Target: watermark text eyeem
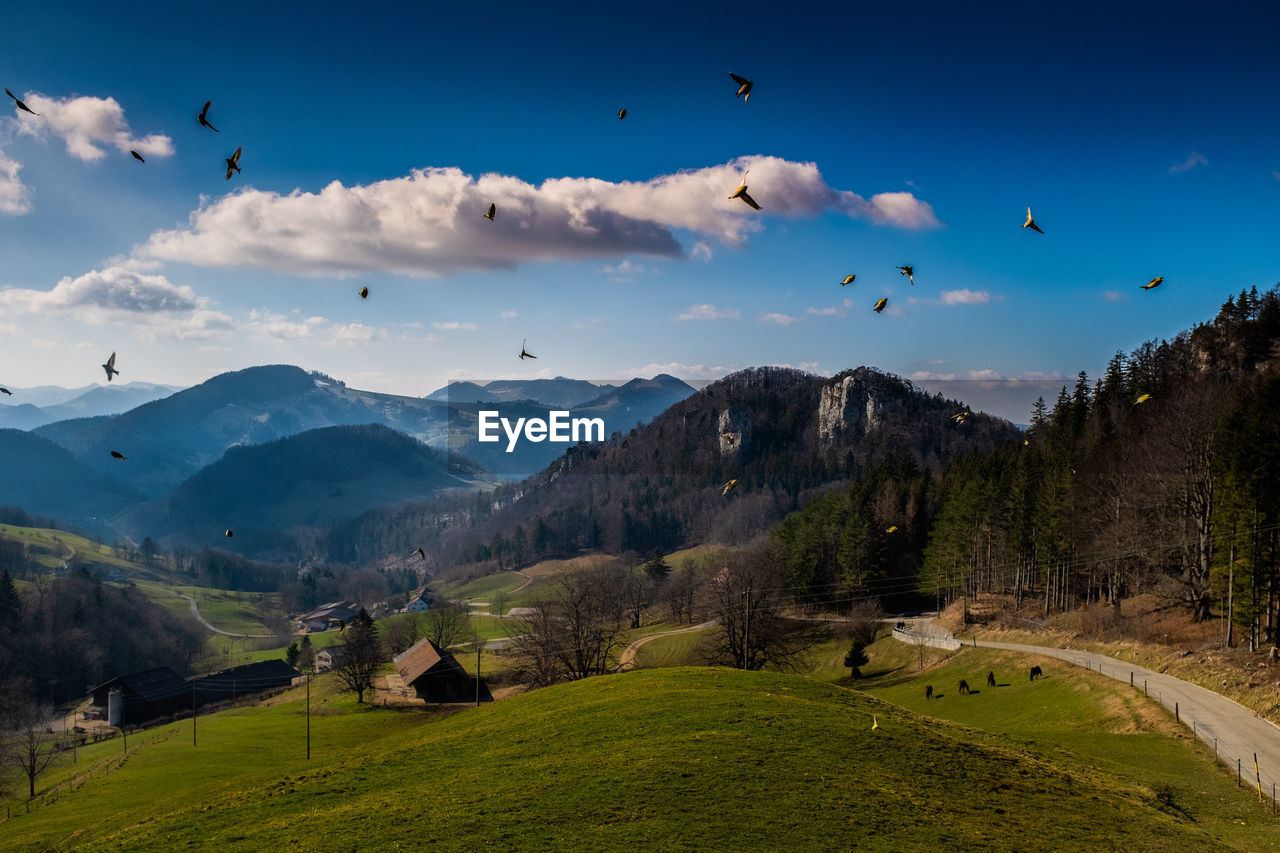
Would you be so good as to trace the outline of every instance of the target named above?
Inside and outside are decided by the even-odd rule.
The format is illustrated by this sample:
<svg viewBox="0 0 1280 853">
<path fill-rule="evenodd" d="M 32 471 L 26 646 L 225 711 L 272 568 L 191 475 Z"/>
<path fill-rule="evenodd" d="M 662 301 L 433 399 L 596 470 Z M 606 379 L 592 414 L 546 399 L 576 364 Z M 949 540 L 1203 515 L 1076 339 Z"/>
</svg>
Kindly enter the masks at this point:
<svg viewBox="0 0 1280 853">
<path fill-rule="evenodd" d="M 478 410 L 478 441 L 482 443 L 500 442 L 504 432 L 507 439 L 506 453 L 512 453 L 522 435 L 525 440 L 536 443 L 547 441 L 554 443 L 578 443 L 584 441 L 605 441 L 605 424 L 602 418 L 573 418 L 570 411 L 550 411 L 547 419 L 518 417 L 514 424 L 496 410 Z"/>
</svg>

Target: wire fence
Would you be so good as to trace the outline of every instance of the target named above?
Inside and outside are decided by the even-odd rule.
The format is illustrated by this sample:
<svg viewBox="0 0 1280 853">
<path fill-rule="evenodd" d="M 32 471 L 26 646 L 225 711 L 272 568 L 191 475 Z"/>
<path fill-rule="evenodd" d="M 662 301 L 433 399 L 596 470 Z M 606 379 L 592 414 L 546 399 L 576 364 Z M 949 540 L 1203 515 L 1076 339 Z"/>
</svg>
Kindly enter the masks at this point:
<svg viewBox="0 0 1280 853">
<path fill-rule="evenodd" d="M 912 627 L 894 627 L 893 632 L 893 637 L 901 642 L 914 645 L 931 647 L 954 651 L 959 649 L 961 644 L 950 632 L 943 628 L 930 625 L 922 628 Z"/>
</svg>

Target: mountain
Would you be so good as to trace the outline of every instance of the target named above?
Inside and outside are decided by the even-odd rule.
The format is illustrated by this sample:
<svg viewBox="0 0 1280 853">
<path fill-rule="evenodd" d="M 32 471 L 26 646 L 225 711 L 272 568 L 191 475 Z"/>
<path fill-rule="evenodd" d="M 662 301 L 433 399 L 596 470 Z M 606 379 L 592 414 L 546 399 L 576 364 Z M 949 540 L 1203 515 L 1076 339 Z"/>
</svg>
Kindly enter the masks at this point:
<svg viewBox="0 0 1280 853">
<path fill-rule="evenodd" d="M 480 469 L 464 460 L 450 459 L 415 439 L 379 424 L 319 428 L 260 445 L 233 447 L 220 458 L 177 486 L 167 499 L 134 508 L 120 520 L 120 526 L 136 541 L 147 535 L 167 545 L 219 545 L 258 555 L 270 553 L 285 559 L 292 557 L 290 530 L 330 524 L 351 519 L 371 509 L 409 501 L 419 501 L 454 490 L 472 490 L 493 485 Z M 235 534 L 230 543 L 224 533 L 228 528 Z"/>
<path fill-rule="evenodd" d="M 97 471 L 114 470 L 121 479 L 155 499 L 165 498 L 170 490 L 233 447 L 264 443 L 319 427 L 380 423 L 425 440 L 434 433 L 443 441 L 446 411 L 440 403 L 347 389 L 344 385 L 292 366 L 273 365 L 222 374 L 196 386 L 146 404 L 104 422 L 91 423 L 76 431 L 45 428 L 79 459 Z M 112 467 L 111 449 L 127 454 L 130 463 L 126 468 Z"/>
<path fill-rule="evenodd" d="M 30 513 L 49 516 L 88 532 L 101 533 L 107 530 L 106 521 L 126 507 L 145 498 L 108 474 L 96 472 L 77 460 L 66 450 L 45 439 L 20 430 L 0 428 L 0 505 L 19 506 Z"/>
<path fill-rule="evenodd" d="M 166 397 L 178 390 L 175 386 L 160 385 L 142 382 L 133 382 L 117 385 L 92 385 L 79 389 L 62 389 L 55 386 L 44 386 L 34 389 L 12 389 L 14 397 L 5 397 L 0 405 L 0 427 L 31 429 L 47 424 L 68 419 L 119 414 L 151 401 Z"/>
<path fill-rule="evenodd" d="M 494 380 L 482 386 L 472 382 L 454 382 L 433 392 L 426 399 L 453 403 L 492 402 L 508 403 L 523 400 L 530 400 L 552 408 L 563 409 L 579 406 L 610 391 L 618 390 L 616 385 L 600 384 L 558 376 L 552 379 L 514 380 Z"/>
<path fill-rule="evenodd" d="M 920 469 L 938 473 L 949 460 L 1018 440 L 1021 433 L 1006 421 L 976 413 L 958 425 L 952 416 L 967 409 L 962 403 L 919 391 L 908 381 L 865 366 L 827 379 L 787 368 L 755 368 L 732 374 L 677 402 L 648 424 L 631 428 L 606 442 L 572 447 L 562 458 L 529 480 L 503 488 L 483 502 L 444 502 L 436 507 L 405 507 L 336 531 L 331 541 L 335 559 L 352 559 L 356 548 L 365 552 L 398 549 L 407 540 L 430 544 L 445 562 L 471 559 L 488 548 L 488 558 L 520 562 L 592 548 L 642 553 L 710 541 L 743 542 L 762 532 L 815 491 L 854 478 L 891 457 L 908 456 Z M 669 377 L 658 377 L 632 390 L 643 395 L 667 393 Z M 730 479 L 738 482 L 726 496 L 721 490 Z M 505 556 L 493 557 L 493 545 L 503 548 Z"/>
<path fill-rule="evenodd" d="M 510 477 L 524 477 L 543 469 L 567 451 L 571 444 L 523 440 L 512 443 L 505 433 L 505 428 L 494 430 L 500 440 L 493 442 L 479 441 L 479 412 L 495 411 L 513 425 L 521 418 L 548 420 L 551 410 L 568 412 L 567 420 L 584 419 L 601 421 L 604 428 L 595 430 L 601 440 L 617 432 L 624 432 L 651 420 L 696 391 L 691 386 L 664 373 L 649 380 L 635 379 L 621 386 L 600 386 L 574 380 L 539 380 L 556 384 L 520 389 L 536 391 L 546 398 L 537 400 L 521 397 L 512 402 L 493 401 L 465 404 L 455 399 L 451 402 L 449 447 L 452 451 L 475 461 L 490 471 Z M 595 392 L 580 403 L 566 402 L 589 392 Z M 498 389 L 498 394 L 507 395 L 506 387 Z M 492 383 L 481 390 L 487 391 L 498 383 Z"/>
</svg>

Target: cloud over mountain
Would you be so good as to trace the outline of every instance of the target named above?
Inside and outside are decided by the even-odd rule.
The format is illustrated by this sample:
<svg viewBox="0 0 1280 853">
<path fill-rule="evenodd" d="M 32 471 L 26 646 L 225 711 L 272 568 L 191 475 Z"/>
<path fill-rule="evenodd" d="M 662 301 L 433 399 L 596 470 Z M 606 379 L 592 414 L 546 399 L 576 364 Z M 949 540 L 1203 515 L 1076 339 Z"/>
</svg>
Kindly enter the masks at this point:
<svg viewBox="0 0 1280 853">
<path fill-rule="evenodd" d="M 452 167 L 416 169 L 408 176 L 348 187 L 335 180 L 318 192 L 279 193 L 248 188 L 203 204 L 191 214 L 186 228 L 156 231 L 136 252 L 141 256 L 181 261 L 203 266 L 263 268 L 290 274 L 337 276 L 380 271 L 430 278 L 463 270 L 509 268 L 528 261 L 575 260 L 637 254 L 665 257 L 685 256 L 677 231 L 738 247 L 771 216 L 813 217 L 829 211 L 881 225 L 920 229 L 940 225 L 930 205 L 905 192 L 881 193 L 868 198 L 828 186 L 815 165 L 756 155 L 719 165 L 636 181 L 612 182 L 594 178 L 554 178 L 536 186 L 515 177 L 489 173 L 476 178 Z M 727 197 L 748 172 L 752 194 L 764 209 L 761 213 Z M 699 238 L 691 255 L 703 258 L 710 248 Z M 492 222 L 483 215 L 491 203 L 497 206 Z"/>
</svg>

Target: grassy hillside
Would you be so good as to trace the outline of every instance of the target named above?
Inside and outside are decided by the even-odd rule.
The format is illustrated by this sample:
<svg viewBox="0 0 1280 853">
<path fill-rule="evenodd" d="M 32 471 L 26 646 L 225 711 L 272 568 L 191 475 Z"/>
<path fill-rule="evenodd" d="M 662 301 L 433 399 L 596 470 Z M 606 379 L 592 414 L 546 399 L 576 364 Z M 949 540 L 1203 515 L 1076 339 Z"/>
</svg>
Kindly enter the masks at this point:
<svg viewBox="0 0 1280 853">
<path fill-rule="evenodd" d="M 355 707 L 349 700 L 313 696 L 325 713 L 312 721 L 317 751 L 309 764 L 301 757 L 301 704 L 297 690 L 268 707 L 235 711 L 202 721 L 200 747 L 190 746 L 190 721 L 148 734 L 122 768 L 104 771 L 53 803 L 9 820 L 5 839 L 14 850 L 74 845 L 90 849 L 171 850 L 178 846 L 216 850 L 417 849 L 429 841 L 432 850 L 829 849 L 901 850 L 930 848 L 1056 850 L 1081 846 L 1133 850 L 1277 849 L 1273 826 L 1260 824 L 1255 810 L 1226 832 L 1224 818 L 1184 812 L 1156 789 L 1015 740 L 924 717 L 854 691 L 804 678 L 714 669 L 671 669 L 597 678 L 536 692 L 432 722 L 413 713 Z M 82 751 L 81 762 L 106 761 L 117 743 Z M 1224 782 L 1214 789 L 1223 800 L 1245 800 Z"/>
<path fill-rule="evenodd" d="M 41 571 L 54 571 L 64 561 L 77 560 L 93 574 L 102 574 L 111 579 L 170 581 L 174 577 L 162 568 L 146 566 L 117 557 L 111 546 L 95 542 L 78 535 L 63 530 L 0 524 L 0 538 L 11 540 L 25 545 L 30 559 L 38 565 Z"/>
</svg>

